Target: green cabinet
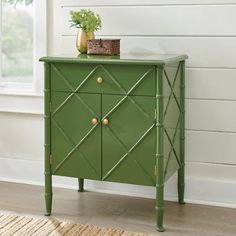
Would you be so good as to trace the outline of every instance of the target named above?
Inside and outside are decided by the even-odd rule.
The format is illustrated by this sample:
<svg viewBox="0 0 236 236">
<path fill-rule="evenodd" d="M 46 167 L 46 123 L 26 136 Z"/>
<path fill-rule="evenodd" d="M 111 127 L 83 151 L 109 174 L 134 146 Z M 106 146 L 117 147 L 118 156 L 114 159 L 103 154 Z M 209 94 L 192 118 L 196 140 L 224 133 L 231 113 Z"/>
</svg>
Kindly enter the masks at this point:
<svg viewBox="0 0 236 236">
<path fill-rule="evenodd" d="M 184 204 L 184 62 L 187 57 L 183 55 L 148 55 L 94 56 L 80 55 L 76 57 L 71 56 L 63 57 L 45 57 L 40 60 L 45 62 L 45 187 L 46 215 L 51 215 L 52 193 L 52 175 L 68 176 L 78 178 L 81 192 L 83 189 L 83 179 L 89 179 L 152 186 L 156 187 L 156 194 L 157 230 L 163 231 L 164 182 L 178 170 L 178 182 L 179 202 Z"/>
</svg>

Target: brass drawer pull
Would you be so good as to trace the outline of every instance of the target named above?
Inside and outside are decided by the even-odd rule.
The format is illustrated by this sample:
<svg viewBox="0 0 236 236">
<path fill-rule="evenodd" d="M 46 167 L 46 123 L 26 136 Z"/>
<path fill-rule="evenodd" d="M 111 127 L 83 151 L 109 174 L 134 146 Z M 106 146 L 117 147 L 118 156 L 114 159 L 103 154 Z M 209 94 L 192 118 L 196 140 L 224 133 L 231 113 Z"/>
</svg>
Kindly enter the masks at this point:
<svg viewBox="0 0 236 236">
<path fill-rule="evenodd" d="M 98 119 L 97 118 L 93 118 L 91 122 L 94 126 L 95 125 L 98 123 Z"/>
<path fill-rule="evenodd" d="M 106 117 L 105 120 L 104 118 L 102 122 L 105 126 L 106 125 L 110 122 L 109 121 Z"/>
<path fill-rule="evenodd" d="M 102 77 L 98 77 L 96 81 L 97 81 L 98 84 L 101 84 L 103 82 L 103 78 Z"/>
</svg>

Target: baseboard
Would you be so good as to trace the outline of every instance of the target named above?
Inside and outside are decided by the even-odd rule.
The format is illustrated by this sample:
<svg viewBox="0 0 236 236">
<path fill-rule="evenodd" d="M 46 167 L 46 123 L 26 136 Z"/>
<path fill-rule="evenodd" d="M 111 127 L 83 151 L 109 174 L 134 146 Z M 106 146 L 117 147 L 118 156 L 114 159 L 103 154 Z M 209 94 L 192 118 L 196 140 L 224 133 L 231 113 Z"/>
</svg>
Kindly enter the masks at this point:
<svg viewBox="0 0 236 236">
<path fill-rule="evenodd" d="M 189 174 L 186 178 L 186 182 L 185 201 L 191 203 L 236 208 L 236 182 L 222 181 L 220 179 L 200 178 L 192 177 Z M 7 158 L 0 158 L 0 181 L 2 181 L 38 185 L 43 185 L 44 181 L 43 171 L 43 162 L 28 160 L 22 160 Z M 140 186 L 107 182 L 94 181 L 86 180 L 85 185 L 86 189 L 90 191 L 102 192 L 148 198 L 155 198 L 155 188 L 153 187 Z M 55 176 L 53 178 L 53 186 L 57 187 L 73 189 L 77 189 L 78 185 L 76 178 L 61 177 Z M 165 187 L 165 200 L 176 201 L 177 197 L 176 176 L 173 176 L 167 183 Z"/>
</svg>

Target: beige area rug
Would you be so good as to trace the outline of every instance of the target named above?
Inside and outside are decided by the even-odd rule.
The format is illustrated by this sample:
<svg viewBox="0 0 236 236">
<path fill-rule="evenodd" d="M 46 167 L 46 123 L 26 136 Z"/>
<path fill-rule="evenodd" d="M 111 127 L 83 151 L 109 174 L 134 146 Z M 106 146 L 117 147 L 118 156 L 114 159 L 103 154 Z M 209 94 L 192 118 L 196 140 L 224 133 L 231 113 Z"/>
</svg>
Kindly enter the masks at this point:
<svg viewBox="0 0 236 236">
<path fill-rule="evenodd" d="M 39 236 L 104 236 L 147 236 L 147 234 L 131 232 L 129 232 L 117 229 L 101 227 L 96 226 L 92 225 L 82 225 L 73 223 L 63 222 L 56 219 L 39 219 L 28 217 L 22 216 L 0 215 L 0 236 L 32 236 L 30 235 Z"/>
</svg>

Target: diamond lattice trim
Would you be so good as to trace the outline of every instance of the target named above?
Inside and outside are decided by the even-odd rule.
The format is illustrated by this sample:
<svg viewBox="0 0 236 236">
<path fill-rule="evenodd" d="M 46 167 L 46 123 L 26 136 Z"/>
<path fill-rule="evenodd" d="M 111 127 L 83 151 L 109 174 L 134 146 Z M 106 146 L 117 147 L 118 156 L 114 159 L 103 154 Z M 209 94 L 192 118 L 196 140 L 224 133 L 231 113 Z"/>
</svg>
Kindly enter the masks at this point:
<svg viewBox="0 0 236 236">
<path fill-rule="evenodd" d="M 126 94 L 121 100 L 119 100 L 113 108 L 104 115 L 102 119 L 106 117 L 111 115 L 120 106 L 127 100 L 128 100 L 146 117 L 150 119 L 150 115 L 131 97 L 129 96 L 142 82 L 154 69 L 153 67 L 149 69 L 141 75 L 133 86 L 126 92 L 122 86 L 110 72 L 102 65 L 98 65 L 91 71 L 77 87 L 74 92 L 78 92 L 82 87 L 89 79 L 95 72 L 98 68 L 102 68 L 109 76 L 112 81 Z M 77 93 L 72 93 L 52 112 L 52 120 L 56 126 L 60 131 L 65 138 L 74 146 L 68 153 L 65 157 L 56 167 L 53 171 L 54 173 L 59 170 L 63 165 L 70 157 L 75 150 L 79 151 L 79 147 L 93 132 L 98 125 L 93 126 L 81 140 L 76 144 L 74 143 L 64 129 L 58 124 L 54 118 L 57 113 L 68 103 L 74 95 L 87 109 L 94 117 L 99 117 L 93 109 L 87 104 L 85 100 L 80 97 Z M 112 130 L 108 125 L 108 128 L 110 133 L 115 137 L 119 144 L 126 152 L 120 159 L 107 173 L 103 178 L 103 180 L 107 179 L 116 168 L 129 156 L 131 157 L 134 162 L 145 174 L 153 183 L 154 181 L 149 174 L 135 158 L 132 152 L 144 139 L 150 132 L 154 126 L 154 120 L 153 123 L 143 134 L 133 146 L 129 150 L 124 144 Z M 74 90 L 73 86 L 64 78 L 64 76 L 54 64 L 53 68 L 60 77 L 64 82 L 68 88 L 72 91 Z M 98 174 L 86 157 L 80 152 L 79 152 L 82 157 L 89 165 L 94 171 L 98 176 Z"/>
<path fill-rule="evenodd" d="M 106 127 L 109 131 L 112 136 L 116 139 L 118 143 L 126 152 L 112 168 L 104 175 L 102 179 L 105 180 L 120 166 L 122 162 L 124 162 L 126 158 L 131 157 L 131 158 L 135 165 L 143 171 L 148 179 L 153 183 L 155 183 L 155 182 L 151 176 L 136 159 L 132 152 L 145 138 L 152 130 L 155 126 L 155 124 L 152 124 L 143 134 L 143 135 L 138 138 L 137 142 L 132 145 L 132 147 L 128 149 L 124 143 L 115 133 L 109 126 Z"/>
<path fill-rule="evenodd" d="M 80 155 L 87 163 L 93 171 L 97 176 L 101 176 L 100 175 L 93 166 L 90 162 L 82 152 L 80 152 L 79 148 L 86 139 L 91 135 L 98 125 L 99 124 L 94 125 L 86 134 L 76 145 L 71 138 L 66 133 L 64 129 L 57 123 L 55 119 L 52 118 L 52 121 L 64 137 L 68 141 L 73 145 L 73 148 L 69 151 L 65 157 L 53 170 L 53 174 L 57 172 L 70 157 L 76 150 L 78 151 Z"/>
</svg>

